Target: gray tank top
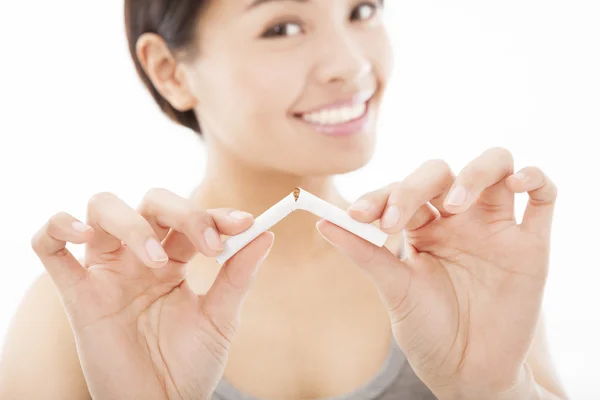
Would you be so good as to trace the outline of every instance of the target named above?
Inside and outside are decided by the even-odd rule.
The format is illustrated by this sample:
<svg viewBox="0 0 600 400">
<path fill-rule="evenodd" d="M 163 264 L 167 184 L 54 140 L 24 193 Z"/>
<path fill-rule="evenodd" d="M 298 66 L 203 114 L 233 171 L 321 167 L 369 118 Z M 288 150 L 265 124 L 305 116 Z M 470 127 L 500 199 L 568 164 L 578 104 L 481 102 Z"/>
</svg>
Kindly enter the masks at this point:
<svg viewBox="0 0 600 400">
<path fill-rule="evenodd" d="M 436 398 L 415 374 L 406 359 L 403 353 L 394 340 L 392 340 L 390 351 L 386 360 L 378 372 L 367 383 L 360 387 L 354 392 L 332 398 L 320 400 L 436 400 Z M 213 395 L 212 400 L 262 400 L 240 392 L 234 387 L 224 378 L 219 383 Z"/>
</svg>

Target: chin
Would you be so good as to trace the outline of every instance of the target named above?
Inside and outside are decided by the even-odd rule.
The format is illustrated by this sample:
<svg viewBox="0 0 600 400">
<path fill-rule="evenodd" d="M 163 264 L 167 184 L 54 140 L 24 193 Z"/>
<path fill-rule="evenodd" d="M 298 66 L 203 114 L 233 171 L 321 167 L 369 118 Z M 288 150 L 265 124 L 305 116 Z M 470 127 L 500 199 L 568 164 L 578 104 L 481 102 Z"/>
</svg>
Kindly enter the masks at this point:
<svg viewBox="0 0 600 400">
<path fill-rule="evenodd" d="M 307 171 L 309 175 L 320 175 L 324 176 L 331 175 L 340 175 L 350 173 L 360 169 L 367 165 L 372 158 L 373 153 L 373 149 L 369 148 L 359 152 L 333 152 L 329 153 L 324 157 L 319 160 L 315 159 L 310 160 L 311 162 L 310 171 Z"/>
</svg>

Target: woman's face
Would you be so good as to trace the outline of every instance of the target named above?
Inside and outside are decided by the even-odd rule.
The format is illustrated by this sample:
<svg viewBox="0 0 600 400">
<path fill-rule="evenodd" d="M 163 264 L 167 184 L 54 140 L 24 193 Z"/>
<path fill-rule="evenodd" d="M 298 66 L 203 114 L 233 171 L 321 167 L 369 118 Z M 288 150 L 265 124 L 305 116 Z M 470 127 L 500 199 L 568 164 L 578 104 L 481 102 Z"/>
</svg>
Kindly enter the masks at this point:
<svg viewBox="0 0 600 400">
<path fill-rule="evenodd" d="M 297 175 L 326 175 L 349 172 L 363 166 L 370 158 L 374 147 L 376 124 L 380 101 L 392 67 L 390 43 L 382 21 L 380 0 L 220 0 L 210 2 L 198 25 L 197 57 L 185 67 L 188 86 L 196 100 L 196 110 L 208 145 L 258 167 L 272 169 Z"/>
</svg>

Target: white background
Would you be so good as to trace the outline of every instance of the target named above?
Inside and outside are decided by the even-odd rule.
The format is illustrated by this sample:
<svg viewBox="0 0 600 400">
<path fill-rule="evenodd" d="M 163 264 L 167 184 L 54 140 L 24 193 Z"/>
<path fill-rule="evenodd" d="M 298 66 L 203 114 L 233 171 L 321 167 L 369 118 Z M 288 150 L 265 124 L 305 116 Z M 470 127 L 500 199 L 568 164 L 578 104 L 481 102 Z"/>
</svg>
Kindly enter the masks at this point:
<svg viewBox="0 0 600 400">
<path fill-rule="evenodd" d="M 426 159 L 445 158 L 457 171 L 489 146 L 505 146 L 514 153 L 517 169 L 526 165 L 538 165 L 559 185 L 560 195 L 556 210 L 550 275 L 544 304 L 553 359 L 573 399 L 600 399 L 600 267 L 599 256 L 600 220 L 598 213 L 600 154 L 596 144 L 600 131 L 600 3 L 596 0 L 506 0 L 499 2 L 458 0 L 400 1 L 388 1 L 388 21 L 395 45 L 397 67 L 385 104 L 377 155 L 366 168 L 338 179 L 341 190 L 350 198 L 404 177 Z M 203 147 L 193 134 L 175 126 L 159 113 L 137 79 L 127 51 L 122 22 L 122 1 L 39 0 L 23 2 L 3 1 L 0 7 L 0 183 L 1 222 L 0 331 L 1 340 L 26 288 L 43 269 L 28 245 L 32 234 L 54 213 L 63 209 L 83 219 L 87 200 L 95 192 L 111 190 L 133 206 L 150 187 L 165 187 L 185 196 L 203 176 Z M 520 214 L 526 197 L 518 196 Z"/>
</svg>

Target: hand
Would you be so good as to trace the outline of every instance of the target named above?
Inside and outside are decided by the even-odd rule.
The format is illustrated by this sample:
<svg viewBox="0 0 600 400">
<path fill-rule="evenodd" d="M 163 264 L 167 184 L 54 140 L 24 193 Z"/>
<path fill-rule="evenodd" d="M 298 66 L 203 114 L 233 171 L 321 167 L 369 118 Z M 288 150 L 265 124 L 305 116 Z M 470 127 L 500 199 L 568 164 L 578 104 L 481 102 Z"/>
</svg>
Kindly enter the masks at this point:
<svg viewBox="0 0 600 400">
<path fill-rule="evenodd" d="M 467 391 L 478 391 L 480 398 L 490 399 L 499 394 L 513 392 L 517 385 L 528 385 L 523 380 L 527 374 L 525 362 L 539 316 L 548 269 L 552 218 L 557 192 L 555 185 L 536 167 L 528 167 L 522 170 L 523 175 L 513 175 L 513 159 L 508 150 L 494 148 L 485 152 L 466 166 L 456 178 L 445 162 L 438 160 L 427 162 L 404 180 L 364 196 L 348 210 L 355 219 L 365 222 L 380 220 L 380 227 L 389 233 L 405 232 L 405 253 L 401 260 L 385 248 L 377 247 L 328 222 L 320 221 L 318 227 L 323 236 L 353 259 L 372 278 L 389 312 L 395 338 L 417 374 L 439 398 L 468 398 Z M 514 194 L 528 191 L 529 201 L 521 224 L 516 223 L 514 213 Z M 456 189 L 448 196 L 450 188 Z"/>
<path fill-rule="evenodd" d="M 88 226 L 65 213 L 56 214 L 32 239 L 32 245 L 58 289 L 73 330 L 81 363 L 91 396 L 95 399 L 209 399 L 223 373 L 231 341 L 238 327 L 240 307 L 253 281 L 256 270 L 272 246 L 273 234 L 268 232 L 261 235 L 225 264 L 206 296 L 196 296 L 185 280 L 186 264 L 198 251 L 209 257 L 217 256 L 222 248 L 220 233 L 227 235 L 239 234 L 253 224 L 252 215 L 228 209 L 200 210 L 187 200 L 165 190 L 157 189 L 148 192 L 137 213 L 114 195 L 105 193 L 93 197 L 88 204 Z M 67 242 L 86 244 L 85 260 L 81 265 L 65 247 Z"/>
</svg>

